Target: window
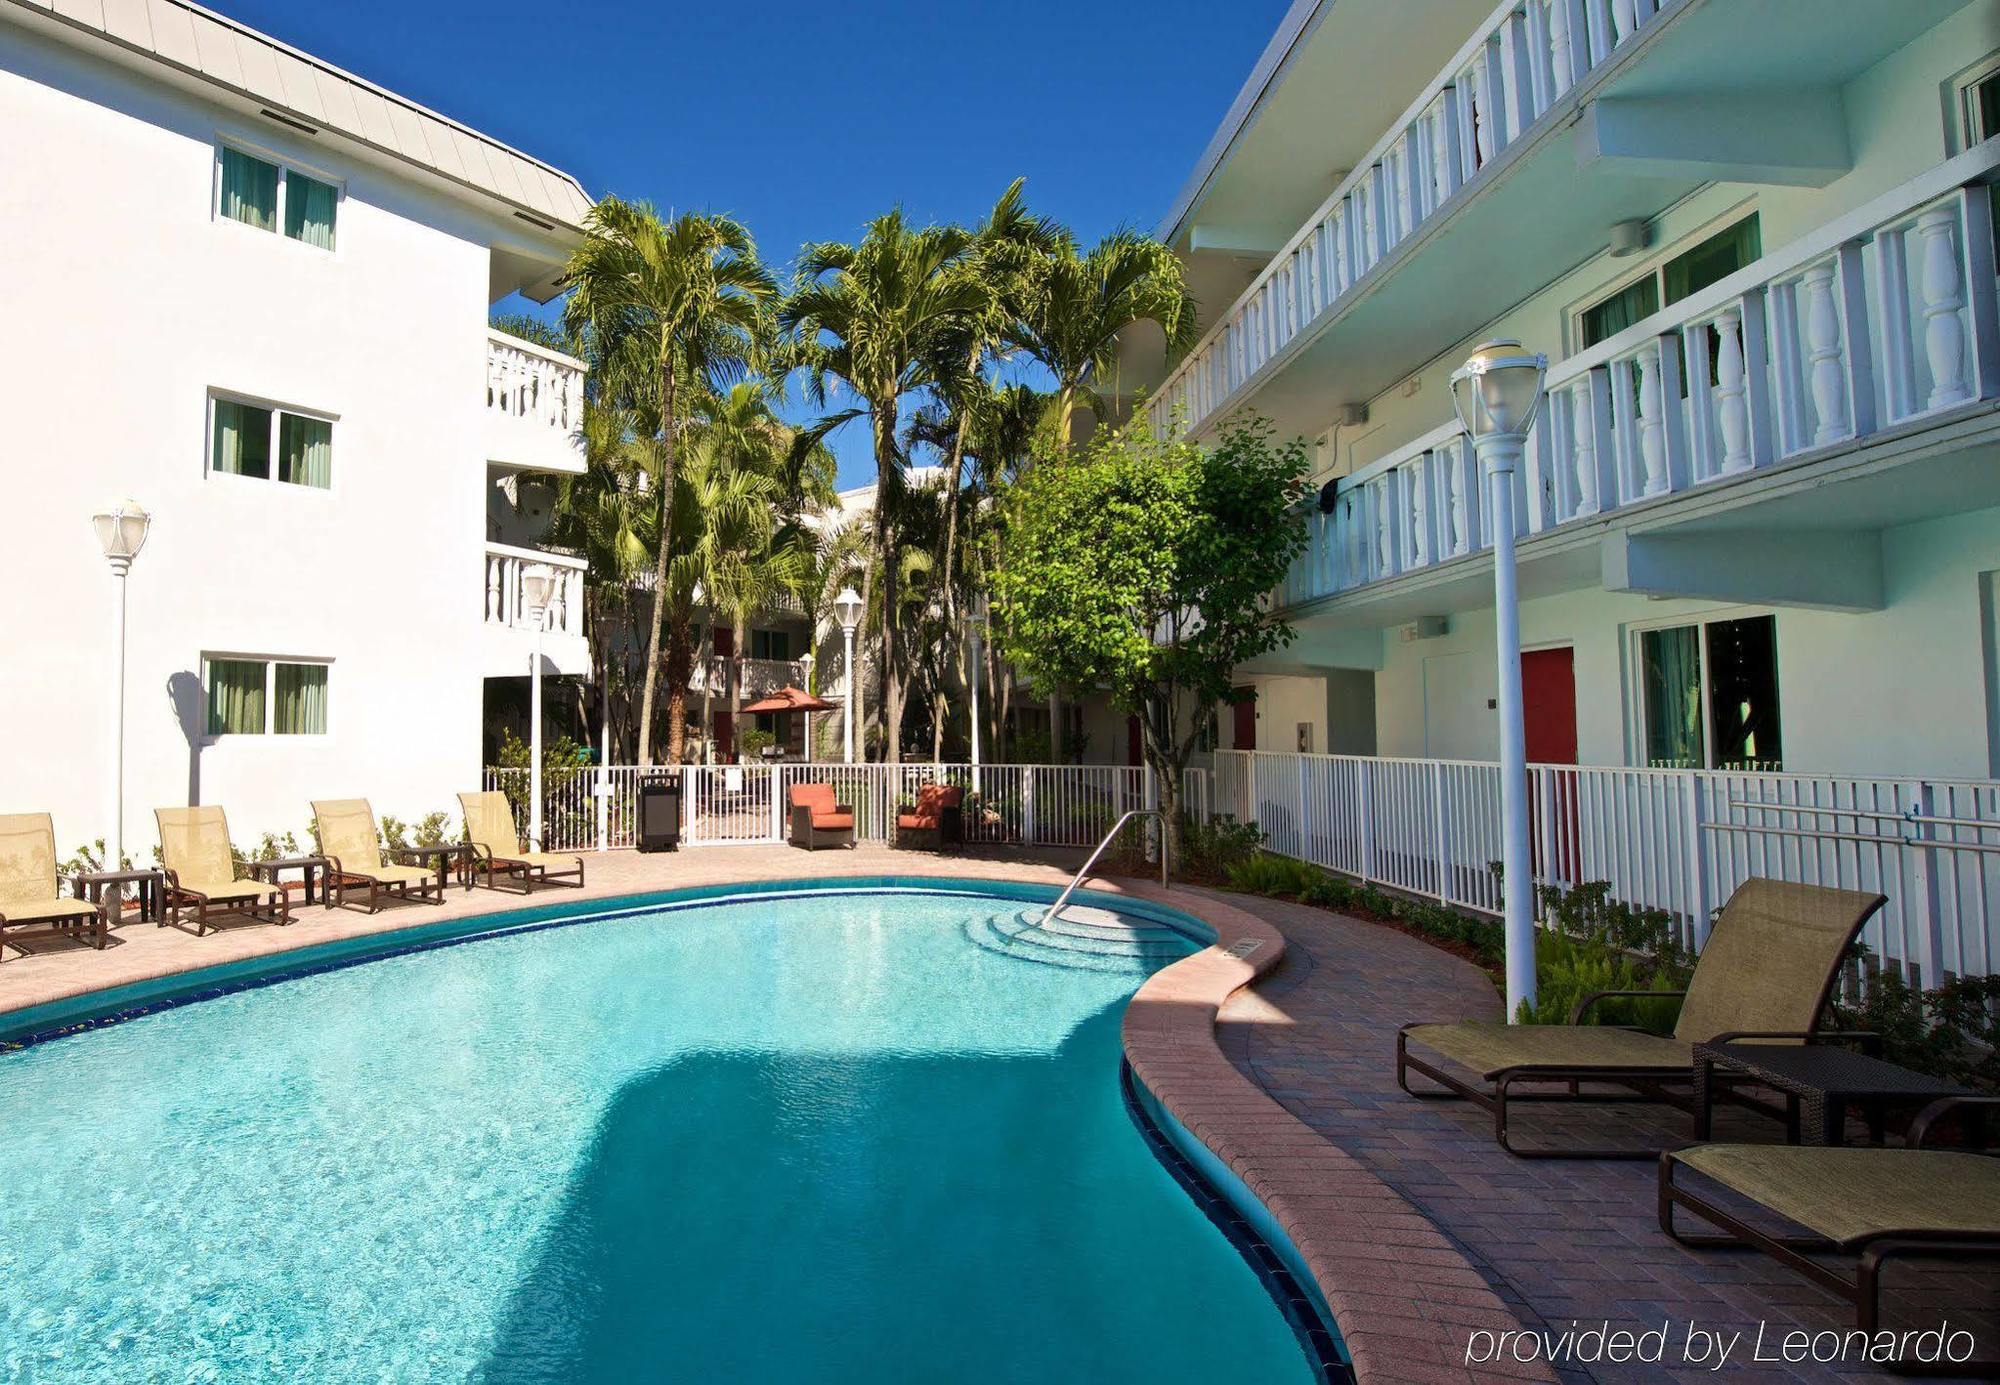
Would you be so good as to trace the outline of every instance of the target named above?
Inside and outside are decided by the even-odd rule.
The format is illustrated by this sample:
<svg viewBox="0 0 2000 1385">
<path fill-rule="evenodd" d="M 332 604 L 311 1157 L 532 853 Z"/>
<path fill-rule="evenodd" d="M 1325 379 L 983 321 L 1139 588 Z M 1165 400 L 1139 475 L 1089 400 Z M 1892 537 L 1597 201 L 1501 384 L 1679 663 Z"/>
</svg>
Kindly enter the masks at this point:
<svg viewBox="0 0 2000 1385">
<path fill-rule="evenodd" d="M 788 632 L 780 630 L 751 630 L 751 658 L 784 661 L 790 660 L 790 638 Z"/>
<path fill-rule="evenodd" d="M 231 657 L 205 657 L 207 706 L 206 729 L 209 736 L 238 735 L 325 735 L 327 728 L 328 664 L 309 662 L 289 662 Z"/>
<path fill-rule="evenodd" d="M 332 422 L 328 419 L 216 396 L 212 400 L 210 467 L 211 471 L 325 489 L 330 488 Z"/>
<path fill-rule="evenodd" d="M 1595 345 L 1654 313 L 1713 284 L 1753 262 L 1762 254 L 1758 217 L 1755 213 L 1663 261 L 1614 293 L 1582 310 L 1578 318 L 1580 349 Z"/>
<path fill-rule="evenodd" d="M 340 190 L 333 184 L 284 165 L 223 145 L 218 150 L 217 215 L 266 231 L 282 230 L 285 236 L 329 251 L 334 248 L 334 229 Z"/>
<path fill-rule="evenodd" d="M 1783 767 L 1774 615 L 1759 616 L 1644 630 L 1638 635 L 1639 699 L 1645 762 L 1652 767 L 1774 770 Z"/>
</svg>

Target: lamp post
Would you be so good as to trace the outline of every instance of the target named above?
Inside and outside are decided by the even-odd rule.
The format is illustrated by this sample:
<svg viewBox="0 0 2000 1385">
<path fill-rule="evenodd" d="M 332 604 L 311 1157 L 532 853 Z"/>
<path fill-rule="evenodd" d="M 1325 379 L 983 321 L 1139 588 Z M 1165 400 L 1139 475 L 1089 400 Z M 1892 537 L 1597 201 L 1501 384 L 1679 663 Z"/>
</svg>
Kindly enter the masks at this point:
<svg viewBox="0 0 2000 1385">
<path fill-rule="evenodd" d="M 803 712 L 804 722 L 804 758 L 808 764 L 814 760 L 814 743 L 812 737 L 812 713 L 809 709 Z M 815 660 L 814 654 L 809 650 L 801 656 L 800 662 L 803 666 L 807 692 L 810 696 L 814 692 L 812 672 Z"/>
<path fill-rule="evenodd" d="M 860 685 L 860 676 L 855 664 L 855 631 L 862 613 L 862 598 L 850 587 L 844 587 L 833 602 L 835 615 L 843 631 L 847 688 L 844 700 L 844 760 L 851 765 L 855 759 L 855 735 L 854 708 Z"/>
<path fill-rule="evenodd" d="M 1520 662 L 1520 637 L 1515 555 L 1514 474 L 1523 457 L 1527 437 L 1543 399 L 1547 356 L 1527 353 L 1518 340 L 1502 339 L 1483 344 L 1451 378 L 1452 399 L 1460 421 L 1473 441 L 1476 459 L 1487 478 L 1492 527 L 1502 808 L 1502 849 L 1508 1021 L 1515 1021 L 1522 1003 L 1536 1000 L 1536 984 L 1532 870 L 1529 861 L 1529 812 Z"/>
<path fill-rule="evenodd" d="M 143 547 L 149 531 L 151 515 L 134 500 L 117 501 L 109 510 L 93 515 L 93 527 L 102 552 L 116 578 L 113 699 L 114 746 L 110 830 L 107 837 L 107 858 L 104 865 L 107 870 L 123 870 L 123 853 L 126 625 L 126 581 L 129 569 Z"/>
<path fill-rule="evenodd" d="M 531 682 L 530 836 L 536 850 L 543 850 L 543 712 L 542 705 L 543 645 L 547 611 L 558 579 L 554 570 L 545 564 L 533 564 L 524 568 L 522 575 L 523 602 L 534 633 L 533 664 Z"/>
<path fill-rule="evenodd" d="M 969 643 L 967 673 L 970 728 L 970 758 L 972 766 L 973 792 L 980 793 L 981 735 L 979 691 L 981 679 L 981 639 L 988 612 L 987 598 L 982 594 L 974 599 L 964 618 Z"/>
</svg>

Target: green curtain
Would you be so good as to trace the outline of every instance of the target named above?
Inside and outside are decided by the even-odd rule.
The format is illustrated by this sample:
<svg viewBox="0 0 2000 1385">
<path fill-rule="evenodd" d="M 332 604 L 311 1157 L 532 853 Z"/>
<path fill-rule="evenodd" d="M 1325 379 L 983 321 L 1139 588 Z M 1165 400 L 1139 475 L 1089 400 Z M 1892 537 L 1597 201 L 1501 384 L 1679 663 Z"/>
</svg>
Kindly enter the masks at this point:
<svg viewBox="0 0 2000 1385">
<path fill-rule="evenodd" d="M 335 211 L 338 195 L 335 187 L 293 171 L 286 171 L 285 235 L 326 250 L 333 250 Z"/>
<path fill-rule="evenodd" d="M 1701 712 L 1700 626 L 1691 625 L 1643 632 L 1640 638 L 1647 765 L 1668 768 L 1701 768 L 1704 764 Z"/>
<path fill-rule="evenodd" d="M 280 414 L 280 481 L 320 488 L 330 488 L 331 425 L 328 421 L 290 414 Z"/>
<path fill-rule="evenodd" d="M 274 729 L 277 734 L 320 735 L 326 732 L 327 666 L 314 664 L 281 664 L 275 668 Z"/>
<path fill-rule="evenodd" d="M 276 166 L 225 146 L 221 151 L 221 186 L 220 209 L 223 215 L 261 229 L 275 229 L 279 170 Z"/>
<path fill-rule="evenodd" d="M 265 730 L 265 664 L 260 661 L 219 659 L 209 661 L 208 734 L 262 734 Z"/>
<path fill-rule="evenodd" d="M 1665 302 L 1670 305 L 1717 282 L 1758 259 L 1761 254 L 1761 238 L 1758 216 L 1753 215 L 1712 236 L 1672 259 L 1664 266 Z"/>
<path fill-rule="evenodd" d="M 1595 345 L 1659 310 L 1659 292 L 1655 276 L 1649 273 L 1605 300 L 1585 310 L 1582 316 L 1583 347 Z"/>
<path fill-rule="evenodd" d="M 216 400 L 212 465 L 214 471 L 260 478 L 269 478 L 270 410 L 229 400 Z"/>
</svg>

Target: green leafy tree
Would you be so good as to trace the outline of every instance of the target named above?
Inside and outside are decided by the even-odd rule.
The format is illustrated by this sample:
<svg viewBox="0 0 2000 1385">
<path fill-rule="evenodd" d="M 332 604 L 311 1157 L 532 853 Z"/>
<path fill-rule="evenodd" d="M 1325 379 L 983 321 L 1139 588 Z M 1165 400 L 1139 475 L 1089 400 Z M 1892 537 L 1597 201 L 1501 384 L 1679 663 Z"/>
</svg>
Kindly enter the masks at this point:
<svg viewBox="0 0 2000 1385">
<path fill-rule="evenodd" d="M 586 217 L 585 238 L 572 255 L 567 271 L 573 290 L 564 311 L 564 331 L 594 340 L 595 390 L 630 405 L 657 444 L 658 525 L 654 547 L 653 588 L 638 735 L 638 760 L 651 765 L 654 710 L 661 671 L 661 647 L 681 448 L 699 402 L 749 375 L 762 360 L 770 333 L 769 307 L 777 289 L 746 228 L 728 217 L 690 212 L 666 221 L 651 205 L 606 197 Z"/>
<path fill-rule="evenodd" d="M 1289 644 L 1294 632 L 1273 611 L 1269 597 L 1307 541 L 1301 502 L 1308 465 L 1303 441 L 1274 444 L 1268 423 L 1252 422 L 1232 427 L 1210 451 L 1179 437 L 1157 438 L 1142 417 L 1124 429 L 1102 431 L 1075 454 L 1052 450 L 1025 473 L 1010 497 L 1006 568 L 995 576 L 1004 618 L 999 637 L 1030 677 L 1045 686 L 1105 689 L 1116 709 L 1139 716 L 1144 754 L 1158 781 L 1171 858 L 1179 855 L 1183 774 L 1208 710 L 1227 697 L 1237 665 Z"/>
</svg>

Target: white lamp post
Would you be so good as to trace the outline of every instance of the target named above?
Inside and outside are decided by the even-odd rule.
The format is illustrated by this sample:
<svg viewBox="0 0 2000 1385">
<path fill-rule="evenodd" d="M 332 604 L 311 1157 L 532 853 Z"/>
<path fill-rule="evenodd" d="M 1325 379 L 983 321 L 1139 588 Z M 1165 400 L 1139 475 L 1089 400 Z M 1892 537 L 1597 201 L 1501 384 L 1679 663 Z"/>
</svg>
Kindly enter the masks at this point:
<svg viewBox="0 0 2000 1385">
<path fill-rule="evenodd" d="M 987 598 L 982 594 L 975 598 L 964 618 L 969 643 L 967 672 L 970 727 L 970 753 L 974 793 L 980 792 L 981 736 L 979 690 L 981 679 L 981 640 L 988 613 Z"/>
<path fill-rule="evenodd" d="M 522 574 L 523 602 L 534 632 L 533 666 L 531 680 L 530 836 L 535 850 L 544 850 L 543 829 L 543 717 L 542 704 L 543 644 L 546 616 L 558 579 L 553 569 L 544 563 L 525 567 Z"/>
<path fill-rule="evenodd" d="M 1536 983 L 1532 869 L 1529 860 L 1529 813 L 1520 663 L 1520 638 L 1515 556 L 1514 473 L 1524 454 L 1526 438 L 1543 399 L 1547 356 L 1528 353 L 1517 340 L 1500 339 L 1481 346 L 1451 378 L 1454 408 L 1474 444 L 1476 459 L 1486 474 L 1490 500 L 1494 576 L 1503 839 L 1502 849 L 1508 1019 L 1513 1022 L 1522 1003 L 1536 1000 Z"/>
<path fill-rule="evenodd" d="M 850 587 L 844 587 L 833 602 L 835 615 L 843 631 L 847 685 L 844 701 L 844 758 L 846 763 L 855 763 L 854 708 L 860 685 L 859 673 L 855 665 L 855 631 L 862 614 L 862 598 Z"/>
<path fill-rule="evenodd" d="M 143 547 L 149 531 L 151 515 L 135 501 L 125 499 L 93 517 L 93 525 L 100 547 L 116 578 L 113 693 L 114 701 L 114 744 L 111 819 L 105 869 L 123 870 L 123 828 L 124 796 L 126 579 L 131 565 Z"/>
<path fill-rule="evenodd" d="M 803 712 L 804 722 L 804 749 L 806 762 L 811 763 L 814 758 L 814 743 L 812 737 L 812 712 L 807 710 Z M 816 656 L 809 650 L 801 656 L 800 662 L 803 666 L 806 685 L 806 691 L 809 695 L 813 693 L 812 681 L 812 671 Z"/>
</svg>

